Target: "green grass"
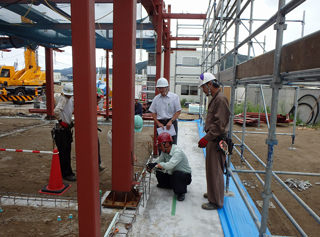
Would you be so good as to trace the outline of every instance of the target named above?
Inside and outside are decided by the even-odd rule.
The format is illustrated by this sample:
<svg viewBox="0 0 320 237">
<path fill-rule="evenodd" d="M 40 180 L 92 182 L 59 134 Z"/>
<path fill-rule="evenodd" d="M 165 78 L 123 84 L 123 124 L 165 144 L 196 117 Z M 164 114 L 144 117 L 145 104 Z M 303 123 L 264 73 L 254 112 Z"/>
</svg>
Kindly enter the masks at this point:
<svg viewBox="0 0 320 237">
<path fill-rule="evenodd" d="M 247 112 L 259 112 L 259 106 L 260 108 L 260 113 L 263 113 L 264 109 L 263 110 L 263 106 L 259 105 L 253 106 L 255 105 L 252 105 L 249 101 L 247 104 Z M 238 114 L 243 113 L 244 109 L 244 103 L 240 103 L 242 104 L 235 105 L 234 109 L 234 113 L 235 115 Z M 267 112 L 270 113 L 270 109 L 267 105 Z"/>
<path fill-rule="evenodd" d="M 183 98 L 185 99 L 181 99 L 180 102 L 182 108 L 185 108 L 185 104 L 187 101 L 187 99 Z"/>
</svg>

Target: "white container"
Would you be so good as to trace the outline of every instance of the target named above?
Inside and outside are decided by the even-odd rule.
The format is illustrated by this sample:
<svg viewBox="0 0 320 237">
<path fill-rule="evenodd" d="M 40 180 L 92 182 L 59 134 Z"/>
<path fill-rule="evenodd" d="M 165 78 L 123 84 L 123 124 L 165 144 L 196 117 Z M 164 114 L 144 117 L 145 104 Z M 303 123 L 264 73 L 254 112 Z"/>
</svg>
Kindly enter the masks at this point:
<svg viewBox="0 0 320 237">
<path fill-rule="evenodd" d="M 194 114 L 200 114 L 198 113 L 203 112 L 204 108 L 204 107 L 202 104 L 201 106 L 198 104 L 189 104 L 189 112 L 187 113 Z M 201 112 L 200 110 L 201 108 Z"/>
</svg>

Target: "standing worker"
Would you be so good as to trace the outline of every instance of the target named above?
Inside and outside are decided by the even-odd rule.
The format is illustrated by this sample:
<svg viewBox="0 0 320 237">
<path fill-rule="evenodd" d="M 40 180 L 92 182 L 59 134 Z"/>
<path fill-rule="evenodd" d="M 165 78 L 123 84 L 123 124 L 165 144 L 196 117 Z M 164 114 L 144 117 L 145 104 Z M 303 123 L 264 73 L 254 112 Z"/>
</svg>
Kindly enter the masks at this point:
<svg viewBox="0 0 320 237">
<path fill-rule="evenodd" d="M 192 179 L 191 174 L 191 169 L 187 157 L 183 151 L 176 145 L 172 144 L 173 140 L 169 133 L 163 132 L 158 137 L 158 144 L 162 152 L 160 156 L 152 163 L 147 163 L 147 171 L 151 172 L 152 168 L 157 168 L 156 173 L 156 177 L 158 182 L 157 187 L 162 188 L 173 189 L 178 201 L 183 201 L 185 198 L 185 193 L 187 193 L 187 186 L 191 183 Z"/>
<path fill-rule="evenodd" d="M 178 124 L 177 120 L 181 112 L 181 107 L 179 98 L 176 94 L 169 91 L 169 85 L 167 79 L 163 78 L 159 78 L 157 81 L 156 87 L 159 93 L 157 96 L 155 96 L 149 109 L 156 124 L 158 128 L 166 126 L 168 131 L 173 124 L 176 134 L 177 135 L 172 136 L 173 140 L 173 144 L 177 144 Z"/>
<path fill-rule="evenodd" d="M 139 103 L 139 98 L 137 97 L 135 97 L 135 115 L 138 115 L 142 117 L 143 110 L 142 107 L 141 103 Z"/>
<path fill-rule="evenodd" d="M 102 88 L 97 88 L 96 97 L 97 95 L 97 105 L 99 105 L 101 101 L 101 99 L 103 103 L 104 94 L 102 90 L 100 89 Z M 98 138 L 98 160 L 99 170 L 100 172 L 104 170 L 104 168 L 101 164 L 100 148 L 99 135 Z M 98 128 L 98 131 L 101 132 L 101 130 L 102 129 Z"/>
<path fill-rule="evenodd" d="M 53 134 L 55 142 L 59 152 L 60 163 L 61 171 L 63 179 L 70 181 L 76 181 L 76 177 L 72 170 L 71 163 L 71 144 L 73 140 L 72 127 L 73 127 L 72 116 L 74 110 L 73 87 L 72 83 L 68 83 L 64 85 L 64 86 L 61 94 L 59 98 L 56 106 L 54 110 L 54 114 L 58 122 L 53 130 Z"/>
<path fill-rule="evenodd" d="M 216 79 L 214 75 L 210 73 L 204 73 L 199 76 L 201 81 L 200 86 L 207 97 L 211 94 L 212 98 L 210 102 L 209 102 L 207 115 L 204 128 L 206 135 L 198 141 L 198 146 L 202 148 L 206 147 L 206 169 L 207 191 L 203 196 L 210 202 L 202 204 L 202 209 L 211 210 L 218 209 L 223 207 L 224 199 L 224 180 L 223 173 L 226 156 L 223 152 L 218 150 L 219 143 L 221 140 L 226 138 L 228 130 L 229 119 L 230 113 L 228 100 L 220 90 L 220 84 Z"/>
</svg>

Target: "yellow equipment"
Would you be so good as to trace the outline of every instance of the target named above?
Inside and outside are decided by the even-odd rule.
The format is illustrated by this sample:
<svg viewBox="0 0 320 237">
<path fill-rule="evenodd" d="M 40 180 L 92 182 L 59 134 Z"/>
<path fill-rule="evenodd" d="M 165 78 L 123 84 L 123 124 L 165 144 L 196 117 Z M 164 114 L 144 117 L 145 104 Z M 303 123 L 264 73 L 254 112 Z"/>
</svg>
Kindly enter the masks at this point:
<svg viewBox="0 0 320 237">
<path fill-rule="evenodd" d="M 46 79 L 45 72 L 41 71 L 39 66 L 37 65 L 35 51 L 29 48 L 25 49 L 25 68 L 16 72 L 14 66 L 2 66 L 0 69 L 0 95 L 16 95 L 20 96 L 29 95 L 35 95 L 36 91 L 41 93 L 45 87 Z"/>
</svg>

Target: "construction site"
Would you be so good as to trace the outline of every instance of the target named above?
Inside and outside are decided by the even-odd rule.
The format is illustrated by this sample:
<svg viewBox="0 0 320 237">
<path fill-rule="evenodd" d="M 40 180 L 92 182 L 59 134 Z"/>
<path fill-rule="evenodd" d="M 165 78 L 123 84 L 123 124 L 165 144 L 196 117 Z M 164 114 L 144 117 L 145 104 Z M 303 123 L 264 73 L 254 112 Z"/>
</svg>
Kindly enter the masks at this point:
<svg viewBox="0 0 320 237">
<path fill-rule="evenodd" d="M 105 236 L 262 236 L 319 236 L 320 230 L 320 108 L 320 22 L 312 12 L 320 7 L 318 0 L 277 0 L 270 1 L 236 0 L 180 1 L 150 0 L 128 1 L 98 0 L 2 0 L 0 6 L 0 237 L 15 236 Z M 192 171 L 192 180 L 182 201 L 172 190 L 159 187 L 155 171 L 148 172 L 147 165 L 159 157 L 157 124 L 149 107 L 160 90 L 156 88 L 158 78 L 167 78 L 169 90 L 178 95 L 182 111 L 178 118 L 177 146 L 185 153 Z M 207 192 L 206 167 L 206 148 L 198 148 L 198 141 L 205 136 L 205 124 L 212 96 L 206 96 L 200 84 L 201 76 L 207 72 L 212 73 L 221 86 L 220 90 L 228 100 L 230 114 L 227 137 L 233 141 L 233 150 L 225 150 L 226 162 L 224 168 L 224 206 L 215 210 L 204 210 L 201 205 L 207 201 L 203 194 Z M 52 132 L 57 123 L 61 124 L 54 111 L 59 96 L 70 83 L 73 87 L 72 96 L 74 103 L 71 155 L 71 166 L 75 174 L 75 180 L 67 179 L 61 173 L 58 150 Z M 66 55 L 69 49 L 73 57 L 64 65 L 71 65 L 71 76 L 64 80 L 56 81 L 56 55 Z M 137 130 L 135 107 L 135 101 L 142 104 L 142 125 Z M 20 57 L 24 59 L 23 64 L 11 64 L 9 60 L 15 49 L 21 49 Z M 101 102 L 97 103 L 98 89 L 102 89 Z M 100 65 L 96 52 L 103 53 Z M 45 55 L 40 58 L 40 49 Z"/>
</svg>

